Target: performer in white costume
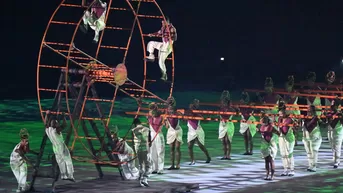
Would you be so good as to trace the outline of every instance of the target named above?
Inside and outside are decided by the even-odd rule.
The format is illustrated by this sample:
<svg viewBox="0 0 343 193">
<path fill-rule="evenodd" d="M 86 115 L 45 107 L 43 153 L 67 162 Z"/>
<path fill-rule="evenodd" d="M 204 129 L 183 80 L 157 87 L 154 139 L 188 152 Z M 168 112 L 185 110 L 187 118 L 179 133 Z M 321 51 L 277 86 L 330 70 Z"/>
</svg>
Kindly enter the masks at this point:
<svg viewBox="0 0 343 193">
<path fill-rule="evenodd" d="M 270 118 L 266 116 L 263 116 L 260 122 L 261 122 L 261 126 L 258 130 L 261 134 L 261 152 L 263 159 L 264 157 L 265 163 L 266 175 L 265 180 L 273 180 L 274 176 L 275 169 L 275 165 L 274 160 L 277 154 L 277 147 L 278 135 L 281 135 L 280 134 L 272 124 Z"/>
<path fill-rule="evenodd" d="M 338 109 L 339 106 L 340 108 L 340 101 L 336 100 L 332 106 L 331 104 L 331 111 L 326 115 L 327 119 L 328 127 L 328 136 L 330 144 L 332 149 L 333 155 L 334 168 L 338 168 L 339 164 L 340 166 L 341 149 L 343 137 L 343 129 L 342 122 L 343 124 L 342 118 L 342 114 Z"/>
<path fill-rule="evenodd" d="M 318 152 L 322 142 L 322 139 L 320 130 L 319 125 L 320 119 L 316 114 L 316 109 L 314 105 L 311 105 L 308 110 L 307 115 L 307 116 L 311 116 L 313 118 L 304 119 L 303 122 L 303 141 L 305 149 L 307 153 L 308 163 L 309 165 L 307 171 L 312 172 L 316 172 L 316 168 L 318 159 Z"/>
<path fill-rule="evenodd" d="M 211 158 L 205 146 L 205 133 L 200 124 L 200 120 L 194 120 L 191 119 L 187 120 L 188 131 L 187 135 L 188 147 L 189 155 L 191 159 L 191 163 L 188 165 L 194 165 L 195 161 L 193 149 L 195 142 L 199 147 L 202 151 L 203 151 L 207 158 L 206 163 L 210 163 L 211 159 Z M 190 104 L 188 111 L 186 114 L 187 116 L 200 117 L 202 116 L 192 112 L 192 110 L 198 110 L 199 106 L 199 100 L 195 99 L 192 104 Z"/>
<path fill-rule="evenodd" d="M 254 113 L 254 110 L 250 108 L 243 108 L 239 110 L 241 114 L 241 118 L 242 122 L 240 124 L 240 132 L 244 137 L 245 153 L 242 155 L 253 155 L 253 138 L 256 133 L 256 126 L 255 124 L 251 124 L 248 122 L 256 122 L 256 118 L 252 115 L 250 115 L 250 113 Z M 250 102 L 250 98 L 248 93 L 246 92 L 242 92 L 240 103 L 240 104 L 244 105 L 248 105 Z"/>
<path fill-rule="evenodd" d="M 181 152 L 180 147 L 183 142 L 182 138 L 183 132 L 182 128 L 181 128 L 179 119 L 177 118 L 167 118 L 166 121 L 166 128 L 168 129 L 167 134 L 167 144 L 169 144 L 170 148 L 171 163 L 171 167 L 167 170 L 175 170 L 180 169 Z M 179 115 L 179 114 L 176 110 L 175 106 L 168 106 L 168 112 L 166 112 L 170 115 Z M 175 163 L 176 160 L 176 165 Z"/>
<path fill-rule="evenodd" d="M 150 133 L 150 129 L 142 125 L 140 120 L 137 118 L 133 121 L 133 125 L 134 127 L 132 130 L 134 135 L 135 149 L 136 151 L 139 164 L 139 168 L 140 184 L 142 186 L 148 186 L 148 178 L 150 174 L 151 170 L 151 161 L 150 146 L 151 142 Z"/>
<path fill-rule="evenodd" d="M 271 104 L 275 104 L 275 107 L 274 105 L 273 109 L 266 109 L 265 112 L 267 114 L 277 114 L 277 108 L 278 102 L 281 98 L 281 96 L 275 93 L 274 92 L 274 86 L 273 81 L 271 77 L 266 77 L 264 87 L 265 93 L 261 96 L 262 95 L 257 95 L 260 97 L 260 101 L 263 103 Z"/>
<path fill-rule="evenodd" d="M 27 163 L 31 165 L 32 165 L 28 158 L 24 155 L 30 152 L 29 143 L 29 135 L 27 130 L 25 129 L 21 129 L 19 136 L 20 136 L 21 140 L 15 147 L 12 152 L 10 158 L 10 163 L 11 169 L 13 173 L 14 174 L 18 184 L 18 188 L 15 192 L 23 192 L 27 191 L 29 187 L 26 181 L 27 181 Z"/>
<path fill-rule="evenodd" d="M 151 103 L 149 106 L 150 111 L 149 112 L 149 116 L 147 117 L 149 124 L 151 136 L 152 143 L 151 146 L 151 152 L 152 164 L 153 162 L 152 168 L 153 174 L 163 174 L 164 167 L 165 151 L 165 139 L 162 130 L 164 123 L 163 117 L 161 115 L 161 111 L 160 113 L 156 103 Z"/>
<path fill-rule="evenodd" d="M 149 42 L 147 46 L 147 50 L 149 53 L 148 57 L 146 59 L 150 61 L 154 61 L 156 59 L 155 58 L 154 52 L 156 48 L 159 52 L 158 53 L 159 61 L 158 61 L 160 69 L 161 69 L 162 75 L 161 79 L 165 81 L 167 80 L 167 71 L 165 63 L 165 61 L 169 55 L 172 51 L 172 47 L 174 42 L 177 41 L 177 33 L 176 29 L 170 22 L 168 18 L 166 18 L 166 23 L 163 19 L 162 21 L 161 19 L 162 25 L 161 29 L 157 32 L 156 33 L 148 34 L 150 37 L 153 36 L 162 36 L 162 42 L 152 41 Z"/>
<path fill-rule="evenodd" d="M 97 0 L 91 7 L 91 11 L 86 10 L 83 16 L 83 25 L 80 25 L 80 29 L 84 32 L 86 33 L 88 29 L 88 27 L 89 25 L 91 29 L 95 31 L 95 35 L 93 40 L 96 44 L 99 40 L 99 35 L 101 31 L 105 29 L 106 26 L 105 21 L 107 7 L 107 3 L 100 0 Z"/>
<path fill-rule="evenodd" d="M 307 105 L 314 105 L 316 108 L 316 115 L 318 115 L 318 116 L 322 114 L 321 108 L 316 107 L 319 106 L 321 106 L 321 98 L 319 97 L 306 97 L 307 103 Z M 318 89 L 315 85 L 316 77 L 316 73 L 314 72 L 309 72 L 306 78 L 308 83 L 307 89 L 311 90 L 315 90 Z M 319 93 L 314 93 L 310 92 L 307 94 L 317 94 Z"/>
<path fill-rule="evenodd" d="M 63 122 L 61 126 L 58 121 L 54 119 L 53 119 L 49 122 L 47 118 L 50 112 L 48 110 L 46 118 L 45 116 L 45 119 L 47 123 L 46 124 L 46 129 L 45 131 L 48 137 L 52 144 L 54 153 L 56 158 L 56 162 L 57 162 L 60 169 L 61 177 L 62 180 L 69 180 L 75 182 L 74 177 L 73 175 L 74 171 L 72 160 L 69 150 L 65 144 L 64 141 L 63 136 L 61 132 L 66 126 L 66 120 L 64 115 L 62 115 L 63 117 Z"/>
<path fill-rule="evenodd" d="M 119 138 L 117 134 L 118 132 L 118 127 L 116 126 L 112 126 L 111 131 L 111 137 L 113 141 L 116 145 L 116 147 L 114 150 L 114 151 L 119 153 L 118 156 L 121 162 L 128 162 L 121 165 L 125 178 L 129 180 L 134 179 L 134 180 L 139 178 L 139 170 L 135 167 L 134 152 L 132 148 L 128 145 L 126 141 L 121 138 Z"/>
<path fill-rule="evenodd" d="M 278 128 L 280 133 L 279 142 L 279 147 L 283 165 L 284 169 L 284 172 L 280 175 L 283 176 L 294 176 L 294 160 L 293 153 L 295 142 L 295 137 L 293 132 L 293 128 L 288 124 L 293 124 L 293 120 L 286 114 L 286 108 L 285 104 L 280 103 L 279 105 L 279 109 Z"/>
<path fill-rule="evenodd" d="M 326 82 L 328 86 L 332 85 L 335 81 L 335 72 L 333 71 L 329 71 L 326 75 Z M 325 98 L 325 106 L 330 106 L 334 104 L 334 100 L 336 99 L 333 98 Z M 338 90 L 335 88 L 327 88 L 329 87 L 326 88 L 324 89 L 329 91 L 332 90 Z M 325 94 L 328 95 L 337 96 L 338 98 L 337 94 L 327 93 Z"/>
<path fill-rule="evenodd" d="M 221 159 L 222 160 L 231 160 L 230 153 L 231 155 L 231 144 L 234 133 L 234 125 L 231 121 L 233 116 L 231 115 L 220 115 L 219 130 L 219 137 L 218 137 L 222 142 L 223 147 L 224 155 Z M 229 91 L 224 90 L 222 93 L 220 100 L 221 105 L 220 107 L 220 111 L 223 112 L 235 112 L 235 111 L 231 106 L 230 99 L 230 95 Z"/>
</svg>

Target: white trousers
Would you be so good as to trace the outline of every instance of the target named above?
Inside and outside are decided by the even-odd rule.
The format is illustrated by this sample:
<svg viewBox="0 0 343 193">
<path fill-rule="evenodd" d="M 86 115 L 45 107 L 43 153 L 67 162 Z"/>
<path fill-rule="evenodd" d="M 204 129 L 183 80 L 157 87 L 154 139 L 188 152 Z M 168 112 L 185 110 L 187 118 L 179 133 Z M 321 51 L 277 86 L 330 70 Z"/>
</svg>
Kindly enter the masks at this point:
<svg viewBox="0 0 343 193">
<path fill-rule="evenodd" d="M 134 153 L 133 149 L 125 142 L 124 141 L 125 145 L 125 154 L 119 154 L 118 156 L 121 162 L 128 162 L 122 165 L 123 172 L 125 176 L 126 179 L 138 179 L 139 175 L 139 171 L 138 170 L 135 166 Z"/>
<path fill-rule="evenodd" d="M 100 18 L 94 21 L 92 16 L 90 12 L 88 11 L 86 11 L 83 16 L 83 22 L 85 25 L 89 25 L 95 32 L 94 41 L 98 41 L 99 37 L 99 35 L 100 31 L 104 30 L 106 26 L 105 21 L 106 11 L 102 14 Z"/>
<path fill-rule="evenodd" d="M 172 44 L 170 44 L 169 40 L 168 42 L 164 42 L 150 41 L 147 46 L 147 50 L 150 54 L 154 54 L 154 50 L 157 49 L 159 52 L 159 66 L 162 72 L 165 74 L 167 71 L 165 63 L 165 61 L 169 55 L 172 51 Z"/>
<path fill-rule="evenodd" d="M 27 164 L 24 162 L 11 162 L 10 164 L 12 171 L 15 176 L 15 177 L 17 180 L 18 185 L 18 189 L 24 189 L 26 188 L 27 174 Z"/>
<path fill-rule="evenodd" d="M 148 178 L 151 172 L 151 161 L 150 154 L 148 154 L 148 151 L 142 151 L 138 150 L 137 152 L 137 156 L 139 164 L 139 175 L 141 179 L 144 178 Z"/>
<path fill-rule="evenodd" d="M 287 141 L 285 136 L 283 135 L 282 134 L 279 138 L 279 147 L 282 161 L 284 169 L 293 171 L 294 169 L 294 161 L 293 152 L 295 143 L 294 141 L 292 142 Z"/>
<path fill-rule="evenodd" d="M 329 140 L 332 150 L 333 154 L 333 158 L 334 164 L 340 164 L 341 149 L 343 137 L 343 132 L 342 128 L 338 128 L 332 129 L 332 127 L 330 126 L 328 126 L 328 136 Z"/>
<path fill-rule="evenodd" d="M 307 153 L 308 162 L 309 166 L 309 169 L 315 169 L 317 164 L 318 158 L 318 152 L 322 142 L 322 139 L 321 134 L 319 128 L 315 128 L 310 134 L 306 129 L 304 129 L 303 136 L 303 141 L 305 149 Z"/>
<path fill-rule="evenodd" d="M 49 127 L 50 128 L 46 128 L 46 132 L 52 144 L 54 153 L 56 158 L 56 161 L 60 169 L 62 179 L 74 179 L 73 175 L 74 171 L 72 160 L 70 153 L 67 147 L 64 142 L 63 137 L 57 133 L 55 128 Z"/>
<path fill-rule="evenodd" d="M 153 141 L 152 143 L 150 153 L 151 151 L 152 167 L 152 171 L 162 172 L 164 168 L 165 149 L 165 140 L 162 132 L 159 132 L 154 140 L 156 133 L 153 129 L 151 132 L 151 138 Z"/>
</svg>

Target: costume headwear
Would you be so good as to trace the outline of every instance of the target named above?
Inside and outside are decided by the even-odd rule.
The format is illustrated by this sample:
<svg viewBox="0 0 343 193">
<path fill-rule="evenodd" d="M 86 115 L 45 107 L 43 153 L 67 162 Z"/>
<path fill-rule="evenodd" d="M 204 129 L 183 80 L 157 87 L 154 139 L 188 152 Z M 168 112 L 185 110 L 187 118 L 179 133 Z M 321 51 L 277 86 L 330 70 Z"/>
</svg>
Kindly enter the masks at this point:
<svg viewBox="0 0 343 193">
<path fill-rule="evenodd" d="M 326 79 L 328 83 L 332 84 L 335 80 L 335 72 L 333 71 L 329 71 L 326 75 Z"/>
<path fill-rule="evenodd" d="M 158 107 L 159 106 L 155 103 L 153 102 L 149 104 L 149 110 L 152 116 L 159 116 Z"/>
<path fill-rule="evenodd" d="M 174 97 L 170 96 L 170 98 L 169 96 L 166 102 L 168 107 L 169 106 L 176 106 L 176 102 Z"/>
<path fill-rule="evenodd" d="M 286 105 L 285 101 L 281 100 L 279 100 L 278 105 L 278 111 L 285 111 L 286 109 Z"/>
<path fill-rule="evenodd" d="M 195 109 L 199 109 L 200 103 L 201 102 L 197 99 L 194 99 L 192 104 L 193 104 Z"/>
<path fill-rule="evenodd" d="M 274 86 L 273 81 L 271 77 L 266 77 L 264 87 L 265 89 L 272 90 Z"/>
<path fill-rule="evenodd" d="M 20 130 L 19 135 L 21 139 L 28 139 L 29 138 L 29 134 L 26 128 L 24 128 Z"/>
<path fill-rule="evenodd" d="M 306 78 L 308 80 L 306 81 L 315 82 L 316 80 L 316 73 L 314 72 L 309 72 Z"/>
<path fill-rule="evenodd" d="M 294 84 L 294 76 L 293 75 L 289 75 L 288 78 L 286 85 L 286 89 L 289 90 L 293 90 Z"/>
<path fill-rule="evenodd" d="M 110 125 L 110 130 L 111 134 L 117 134 L 118 132 L 118 126 L 116 125 L 112 125 L 111 127 Z"/>
</svg>

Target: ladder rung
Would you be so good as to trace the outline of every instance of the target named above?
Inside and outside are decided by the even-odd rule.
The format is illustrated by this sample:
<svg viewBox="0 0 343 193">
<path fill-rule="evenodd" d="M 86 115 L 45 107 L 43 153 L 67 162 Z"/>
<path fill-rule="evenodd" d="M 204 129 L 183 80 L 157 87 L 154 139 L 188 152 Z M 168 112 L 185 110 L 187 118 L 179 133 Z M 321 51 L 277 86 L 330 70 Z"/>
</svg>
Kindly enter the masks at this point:
<svg viewBox="0 0 343 193">
<path fill-rule="evenodd" d="M 129 82 L 125 82 L 124 85 L 135 85 L 133 83 Z"/>
<path fill-rule="evenodd" d="M 154 103 L 160 106 L 165 106 L 167 104 L 163 103 Z M 151 102 L 142 101 L 142 104 L 147 104 L 148 106 Z"/>
<path fill-rule="evenodd" d="M 121 8 L 111 7 L 110 10 L 117 10 L 124 11 L 128 11 L 128 9 L 126 8 Z"/>
<path fill-rule="evenodd" d="M 66 90 L 61 90 L 53 89 L 39 88 L 40 91 L 44 91 L 53 92 L 66 92 Z"/>
<path fill-rule="evenodd" d="M 152 18 L 164 19 L 162 18 L 164 17 L 160 16 L 146 15 L 136 15 L 139 17 Z"/>
<path fill-rule="evenodd" d="M 59 115 L 63 114 L 63 113 L 64 112 L 50 111 L 50 114 Z M 70 114 L 65 112 L 64 114 L 66 115 L 68 115 Z M 41 111 L 45 113 L 48 111 Z"/>
<path fill-rule="evenodd" d="M 39 67 L 46 68 L 54 68 L 61 69 L 65 69 L 66 67 L 61 66 L 49 65 L 39 65 Z"/>
<path fill-rule="evenodd" d="M 75 138 L 82 139 L 96 140 L 100 139 L 96 137 L 91 137 L 81 136 L 75 136 Z"/>
<path fill-rule="evenodd" d="M 93 60 L 91 58 L 83 57 L 70 56 L 69 58 L 73 59 L 84 60 Z"/>
<path fill-rule="evenodd" d="M 77 25 L 77 23 L 73 22 L 58 21 L 51 21 L 52 24 L 56 24 L 69 25 Z"/>
<path fill-rule="evenodd" d="M 113 102 L 113 100 L 103 99 L 96 98 L 92 98 L 84 97 L 88 100 L 93 101 L 106 102 Z"/>
<path fill-rule="evenodd" d="M 57 42 L 44 42 L 48 45 L 55 45 L 64 46 L 68 46 L 69 48 L 70 44 L 69 44 Z"/>
<path fill-rule="evenodd" d="M 124 90 L 133 91 L 142 92 L 146 90 L 143 89 L 138 89 L 128 88 L 124 88 Z"/>
<path fill-rule="evenodd" d="M 156 82 L 156 80 L 150 79 L 146 79 L 146 81 L 151 82 Z"/>
<path fill-rule="evenodd" d="M 110 46 L 101 45 L 101 48 L 116 49 L 126 50 L 128 48 L 124 47 Z"/>
<path fill-rule="evenodd" d="M 131 0 L 129 1 L 136 2 L 154 2 L 154 0 Z"/>
<path fill-rule="evenodd" d="M 109 118 L 98 118 L 86 117 L 82 117 L 83 120 L 106 120 Z"/>
<path fill-rule="evenodd" d="M 83 6 L 82 5 L 70 4 L 61 4 L 61 6 L 68 7 L 75 7 L 82 8 Z"/>
<path fill-rule="evenodd" d="M 128 30 L 128 31 L 132 29 L 126 28 L 116 27 L 110 26 L 106 26 L 106 29 L 119 30 Z"/>
<path fill-rule="evenodd" d="M 105 78 L 102 78 L 98 79 L 92 79 L 96 82 L 106 82 L 107 83 L 114 82 L 114 79 Z"/>
<path fill-rule="evenodd" d="M 137 97 L 142 98 L 158 98 L 156 96 L 142 95 L 129 94 L 131 95 L 130 96 L 135 97 L 139 98 Z"/>
<path fill-rule="evenodd" d="M 71 50 L 72 51 L 66 50 L 55 50 L 62 53 L 69 53 L 70 52 L 71 53 L 80 54 L 80 52 Z"/>
</svg>

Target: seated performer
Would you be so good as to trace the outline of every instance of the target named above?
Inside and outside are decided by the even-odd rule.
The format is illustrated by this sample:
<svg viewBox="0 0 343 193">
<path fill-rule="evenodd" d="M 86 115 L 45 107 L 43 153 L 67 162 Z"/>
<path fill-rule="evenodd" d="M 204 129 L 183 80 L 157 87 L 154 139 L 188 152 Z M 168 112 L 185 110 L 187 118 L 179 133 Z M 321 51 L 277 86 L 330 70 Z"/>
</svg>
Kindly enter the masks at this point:
<svg viewBox="0 0 343 193">
<path fill-rule="evenodd" d="M 222 160 L 231 160 L 230 153 L 231 155 L 231 144 L 234 133 L 234 125 L 231 121 L 233 116 L 231 115 L 226 115 L 222 114 L 224 115 L 220 115 L 219 130 L 219 137 L 218 137 L 222 142 L 223 147 L 224 155 L 221 159 Z M 222 112 L 235 112 L 235 109 L 231 108 L 230 95 L 229 91 L 224 90 L 222 93 L 220 100 L 220 105 L 221 103 L 220 110 Z"/>
<path fill-rule="evenodd" d="M 261 153 L 264 159 L 265 159 L 265 163 L 266 175 L 265 180 L 273 180 L 274 176 L 275 168 L 274 160 L 277 154 L 277 136 L 275 136 L 280 134 L 272 124 L 270 118 L 267 116 L 263 116 L 261 120 L 260 119 L 261 124 L 260 128 L 258 130 L 261 134 L 262 137 L 261 142 Z"/>
<path fill-rule="evenodd" d="M 99 35 L 100 31 L 104 30 L 106 26 L 105 21 L 107 7 L 107 3 L 105 1 L 104 3 L 100 0 L 96 0 L 98 1 L 94 3 L 91 8 L 91 11 L 86 11 L 83 16 L 83 25 L 80 25 L 80 29 L 85 33 L 86 33 L 88 29 L 88 25 L 95 31 L 95 35 L 93 40 L 96 44 L 99 40 Z"/>
<path fill-rule="evenodd" d="M 249 124 L 249 122 L 255 122 L 256 120 L 256 118 L 252 115 L 250 115 L 250 113 L 254 113 L 254 110 L 249 108 L 241 108 L 240 111 L 242 119 L 242 121 L 240 124 L 240 133 L 244 136 L 245 148 L 246 152 L 242 155 L 253 155 L 253 138 L 256 133 L 256 125 L 254 124 Z M 248 93 L 246 92 L 242 92 L 240 103 L 244 105 L 249 104 L 250 98 Z"/>
<path fill-rule="evenodd" d="M 194 145 L 196 142 L 199 147 L 205 154 L 207 158 L 206 163 L 210 163 L 211 159 L 207 150 L 205 146 L 205 134 L 200 124 L 200 120 L 196 120 L 191 119 L 187 120 L 188 131 L 187 135 L 188 147 L 189 154 L 191 159 L 191 163 L 188 165 L 194 165 L 195 163 L 194 155 L 193 150 Z M 186 112 L 187 117 L 188 116 L 199 117 L 201 116 L 197 114 L 192 112 L 192 110 L 198 110 L 199 106 L 199 100 L 195 99 L 192 104 L 190 104 L 188 112 Z"/>
<path fill-rule="evenodd" d="M 133 121 L 133 125 L 134 127 L 132 130 L 134 135 L 135 147 L 136 152 L 139 164 L 139 174 L 140 184 L 143 188 L 143 186 L 148 186 L 148 182 L 147 180 L 150 174 L 151 166 L 151 162 L 150 145 L 151 141 L 150 134 L 150 129 L 142 125 L 140 120 L 137 118 Z"/>
<path fill-rule="evenodd" d="M 131 179 L 138 179 L 139 177 L 139 172 L 137 168 L 135 167 L 134 152 L 132 148 L 128 145 L 126 141 L 118 137 L 117 132 L 118 134 L 118 127 L 116 126 L 112 126 L 111 135 L 111 137 L 113 141 L 116 145 L 114 151 L 118 152 L 119 153 L 118 156 L 121 162 L 128 162 L 126 163 L 121 165 L 126 179 L 130 180 Z"/>
<path fill-rule="evenodd" d="M 156 48 L 159 52 L 159 56 L 158 54 L 159 59 L 158 63 L 162 73 L 162 75 L 161 79 L 165 81 L 167 80 L 167 70 L 165 65 L 165 61 L 169 55 L 172 51 L 172 47 L 174 42 L 177 41 L 177 33 L 176 29 L 170 22 L 168 18 L 166 18 L 166 23 L 163 19 L 162 21 L 161 19 L 162 25 L 161 29 L 157 32 L 156 33 L 148 34 L 150 37 L 153 36 L 162 36 L 162 42 L 152 41 L 149 42 L 147 46 L 147 51 L 149 52 L 149 56 L 145 59 L 152 61 L 156 60 L 155 59 L 154 51 Z"/>
<path fill-rule="evenodd" d="M 340 166 L 341 149 L 343 137 L 343 129 L 342 122 L 343 124 L 342 118 L 342 114 L 338 109 L 339 106 L 340 108 L 340 101 L 336 100 L 332 106 L 331 104 L 331 108 L 330 112 L 326 115 L 327 119 L 328 127 L 328 136 L 331 148 L 332 148 L 334 165 L 334 168 L 338 168 L 339 164 Z M 335 116 L 339 116 L 340 117 L 335 117 Z"/>
<path fill-rule="evenodd" d="M 303 124 L 303 141 L 305 149 L 307 153 L 307 155 L 309 166 L 307 170 L 308 171 L 312 172 L 316 172 L 316 167 L 318 159 L 318 152 L 322 142 L 321 132 L 320 131 L 319 124 L 320 120 L 316 114 L 316 109 L 314 105 L 311 105 L 308 110 L 307 115 L 307 116 L 311 116 L 311 118 L 304 119 Z"/>
<path fill-rule="evenodd" d="M 11 154 L 10 159 L 10 163 L 11 169 L 13 173 L 14 174 L 18 184 L 18 188 L 15 192 L 23 192 L 28 191 L 29 187 L 26 181 L 27 181 L 27 163 L 31 165 L 32 165 L 28 158 L 24 155 L 30 152 L 29 143 L 29 135 L 28 131 L 24 128 L 23 130 L 22 128 L 19 134 L 21 141 L 16 145 Z"/>
<path fill-rule="evenodd" d="M 56 157 L 56 160 L 59 166 L 62 180 L 69 180 L 75 182 L 73 175 L 74 171 L 73 165 L 69 150 L 65 144 L 64 141 L 63 136 L 61 132 L 66 126 L 66 120 L 64 115 L 62 115 L 63 117 L 63 122 L 61 126 L 58 121 L 54 119 L 53 119 L 49 122 L 47 118 L 51 111 L 47 111 L 47 114 L 45 118 L 46 122 L 46 129 L 45 131 L 52 144 L 54 153 Z"/>
<path fill-rule="evenodd" d="M 164 167 L 165 149 L 165 139 L 163 134 L 162 129 L 164 122 L 162 115 L 161 117 L 161 112 L 160 112 L 156 103 L 151 103 L 149 106 L 149 115 L 147 118 L 148 120 L 151 133 L 151 139 L 152 141 L 151 146 L 151 150 L 152 166 L 153 174 L 163 174 Z"/>
<path fill-rule="evenodd" d="M 280 133 L 279 142 L 279 147 L 283 165 L 284 169 L 284 172 L 280 175 L 283 176 L 294 176 L 294 160 L 293 153 L 295 142 L 295 137 L 294 135 L 292 126 L 289 126 L 289 124 L 293 124 L 293 120 L 286 114 L 286 107 L 285 105 L 282 101 L 279 105 L 279 109 L 278 128 Z"/>
<path fill-rule="evenodd" d="M 167 142 L 170 146 L 171 166 L 168 170 L 176 170 L 180 169 L 181 152 L 180 147 L 183 142 L 182 138 L 183 132 L 182 128 L 181 128 L 179 119 L 177 118 L 169 118 L 169 116 L 166 120 L 166 128 L 168 129 L 167 134 Z M 168 105 L 168 110 L 167 114 L 170 115 L 180 115 L 176 110 L 176 109 L 174 105 L 170 105 L 169 107 Z M 176 159 L 176 163 L 175 165 L 175 161 Z"/>
</svg>

